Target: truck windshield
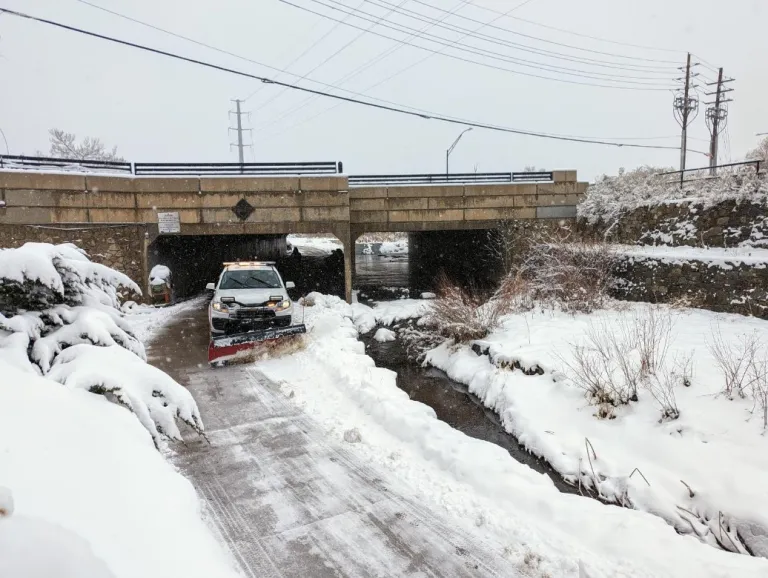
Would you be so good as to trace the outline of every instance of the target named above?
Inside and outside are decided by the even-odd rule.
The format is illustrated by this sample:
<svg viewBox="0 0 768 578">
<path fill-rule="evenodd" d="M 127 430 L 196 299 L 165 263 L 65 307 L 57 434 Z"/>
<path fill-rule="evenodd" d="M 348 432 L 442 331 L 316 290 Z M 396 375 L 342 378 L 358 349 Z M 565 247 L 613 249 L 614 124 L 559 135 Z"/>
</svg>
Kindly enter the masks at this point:
<svg viewBox="0 0 768 578">
<path fill-rule="evenodd" d="M 278 288 L 282 287 L 277 273 L 271 269 L 254 269 L 250 270 L 232 270 L 224 272 L 218 289 L 235 289 Z"/>
</svg>

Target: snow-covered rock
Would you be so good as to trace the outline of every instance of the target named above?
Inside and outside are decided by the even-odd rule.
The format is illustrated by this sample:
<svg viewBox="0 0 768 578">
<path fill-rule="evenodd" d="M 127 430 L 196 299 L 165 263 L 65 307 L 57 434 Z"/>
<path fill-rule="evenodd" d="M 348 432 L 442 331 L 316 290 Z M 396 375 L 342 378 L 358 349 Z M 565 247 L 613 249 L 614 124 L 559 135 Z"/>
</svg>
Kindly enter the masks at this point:
<svg viewBox="0 0 768 578">
<path fill-rule="evenodd" d="M 381 342 L 391 342 L 396 340 L 396 333 L 386 328 L 383 327 L 378 329 L 374 335 L 374 340 Z"/>
</svg>

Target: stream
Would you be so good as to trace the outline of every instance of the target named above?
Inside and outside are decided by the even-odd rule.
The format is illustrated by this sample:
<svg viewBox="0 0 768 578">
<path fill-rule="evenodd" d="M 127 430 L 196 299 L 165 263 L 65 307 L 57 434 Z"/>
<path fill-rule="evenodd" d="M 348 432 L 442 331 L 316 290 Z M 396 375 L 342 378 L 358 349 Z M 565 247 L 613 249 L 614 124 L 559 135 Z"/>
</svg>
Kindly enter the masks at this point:
<svg viewBox="0 0 768 578">
<path fill-rule="evenodd" d="M 374 330 L 359 338 L 365 345 L 367 354 L 375 361 L 376 366 L 392 370 L 397 373 L 397 385 L 413 399 L 429 406 L 436 412 L 437 418 L 469 436 L 493 443 L 507 450 L 514 459 L 549 477 L 561 492 L 575 494 L 579 493 L 577 488 L 565 482 L 557 471 L 546 462 L 530 453 L 509 433 L 504 428 L 497 414 L 484 406 L 479 398 L 469 392 L 468 387 L 451 379 L 443 372 L 435 368 L 424 368 L 409 359 L 400 339 L 390 342 L 379 342 L 373 339 Z"/>
</svg>

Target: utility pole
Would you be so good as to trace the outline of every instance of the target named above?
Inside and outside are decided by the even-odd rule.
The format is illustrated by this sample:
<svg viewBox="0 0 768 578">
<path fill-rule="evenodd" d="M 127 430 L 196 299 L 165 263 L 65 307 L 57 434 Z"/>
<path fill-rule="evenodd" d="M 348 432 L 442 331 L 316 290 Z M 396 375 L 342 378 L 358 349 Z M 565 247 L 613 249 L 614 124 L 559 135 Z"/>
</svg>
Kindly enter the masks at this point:
<svg viewBox="0 0 768 578">
<path fill-rule="evenodd" d="M 683 172 L 686 168 L 687 142 L 687 128 L 695 117 L 698 110 L 699 99 L 691 94 L 691 90 L 696 87 L 691 85 L 691 78 L 698 75 L 692 75 L 692 68 L 698 64 L 691 64 L 691 54 L 688 52 L 685 70 L 684 85 L 683 94 L 675 96 L 674 103 L 674 111 L 675 117 L 682 130 L 681 135 L 680 160 L 681 182 L 681 187 L 683 180 Z"/>
<path fill-rule="evenodd" d="M 242 116 L 244 114 L 249 114 L 241 112 L 241 104 L 243 101 L 239 99 L 235 99 L 231 102 L 234 102 L 236 106 L 236 111 L 230 111 L 230 114 L 236 114 L 236 122 L 237 126 L 234 128 L 230 127 L 230 130 L 237 130 L 237 143 L 230 146 L 237 146 L 239 162 L 242 166 L 244 162 L 244 148 L 252 145 L 243 143 L 243 137 Z"/>
<path fill-rule="evenodd" d="M 716 92 L 706 93 L 708 96 L 715 95 L 715 101 L 706 103 L 708 106 L 705 119 L 711 134 L 710 151 L 710 175 L 715 177 L 718 155 L 718 141 L 720 133 L 725 127 L 728 111 L 725 105 L 733 99 L 722 98 L 725 93 L 733 91 L 733 89 L 724 89 L 723 85 L 728 82 L 732 82 L 735 79 L 723 79 L 723 68 L 721 67 L 718 72 L 718 80 L 714 83 L 708 83 L 707 86 L 717 86 Z"/>
</svg>

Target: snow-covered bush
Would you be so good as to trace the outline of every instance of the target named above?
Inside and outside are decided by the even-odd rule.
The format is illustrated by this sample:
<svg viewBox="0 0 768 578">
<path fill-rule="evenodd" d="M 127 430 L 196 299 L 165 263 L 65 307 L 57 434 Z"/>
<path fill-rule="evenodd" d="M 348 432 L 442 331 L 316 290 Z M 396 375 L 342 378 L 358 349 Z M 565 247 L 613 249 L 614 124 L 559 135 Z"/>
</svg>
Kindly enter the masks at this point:
<svg viewBox="0 0 768 578">
<path fill-rule="evenodd" d="M 72 244 L 25 243 L 22 247 L 14 249 L 0 249 L 0 313 L 13 314 L 20 310 L 42 310 L 57 304 L 78 305 L 88 305 L 98 303 L 115 308 L 119 306 L 118 289 L 122 287 L 140 294 L 140 289 L 129 277 L 104 265 L 90 261 L 85 252 Z"/>
<path fill-rule="evenodd" d="M 493 329 L 497 326 L 501 316 L 509 311 L 509 302 L 496 297 L 487 300 L 466 290 L 451 282 L 445 274 L 441 274 L 437 282 L 437 298 L 433 303 L 431 310 L 424 316 L 424 323 L 428 326 L 433 328 L 443 337 L 452 339 L 457 342 L 465 342 L 485 337 Z"/>
<path fill-rule="evenodd" d="M 713 204 L 730 199 L 747 199 L 752 200 L 768 198 L 768 178 L 764 171 L 758 176 L 754 166 L 745 166 L 732 169 L 720 169 L 716 178 L 703 175 L 699 178 L 694 175 L 687 176 L 681 189 L 679 179 L 674 175 L 664 175 L 660 174 L 675 169 L 644 166 L 629 172 L 622 172 L 617 176 L 601 176 L 589 187 L 583 200 L 578 207 L 578 217 L 592 225 L 602 222 L 610 227 L 622 213 L 644 206 L 660 204 L 668 201 L 682 199 L 696 199 Z"/>
<path fill-rule="evenodd" d="M 0 359 L 26 372 L 44 376 L 68 387 L 100 394 L 132 411 L 152 436 L 156 446 L 162 438 L 182 439 L 175 420 L 181 420 L 202 435 L 203 427 L 196 404 L 187 390 L 161 371 L 147 364 L 144 347 L 122 315 L 118 291 L 122 288 L 140 294 L 139 287 L 128 277 L 106 266 L 90 261 L 86 253 L 71 244 L 55 245 L 28 242 L 19 249 L 0 249 Z"/>
<path fill-rule="evenodd" d="M 543 239 L 531 244 L 522 262 L 514 267 L 503 281 L 499 293 L 510 299 L 514 296 L 520 304 L 522 294 L 527 293 L 531 299 L 572 312 L 589 312 L 602 307 L 613 280 L 612 272 L 617 258 L 610 246 L 603 243 L 574 243 L 559 239 Z"/>
</svg>

